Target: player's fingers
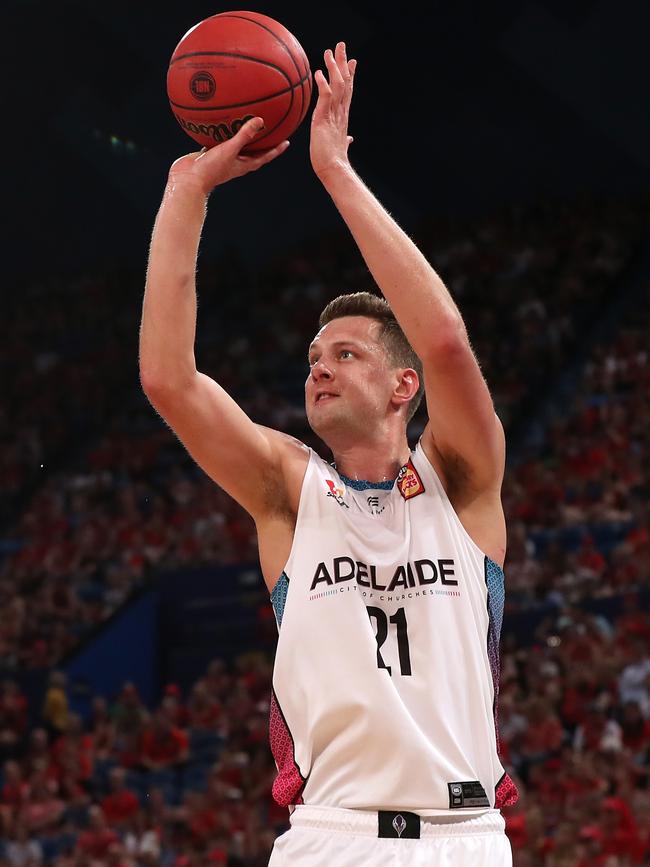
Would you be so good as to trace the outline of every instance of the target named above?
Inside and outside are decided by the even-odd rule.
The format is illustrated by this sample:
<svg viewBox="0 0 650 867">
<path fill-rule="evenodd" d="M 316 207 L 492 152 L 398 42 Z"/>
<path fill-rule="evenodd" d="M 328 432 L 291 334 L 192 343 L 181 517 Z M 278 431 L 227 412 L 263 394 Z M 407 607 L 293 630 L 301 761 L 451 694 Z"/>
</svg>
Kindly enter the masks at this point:
<svg viewBox="0 0 650 867">
<path fill-rule="evenodd" d="M 287 139 L 278 145 L 263 152 L 257 156 L 243 156 L 239 158 L 245 167 L 245 172 L 255 171 L 278 157 L 288 149 L 290 143 Z"/>
<path fill-rule="evenodd" d="M 348 70 L 348 76 L 345 80 L 345 85 L 344 106 L 347 115 L 351 103 L 354 84 L 354 74 L 356 67 L 356 60 L 346 61 L 346 67 Z"/>
<path fill-rule="evenodd" d="M 216 147 L 210 149 L 204 156 L 209 160 L 213 159 L 215 160 L 225 158 L 232 159 L 238 156 L 240 151 L 252 142 L 256 135 L 264 129 L 264 120 L 260 117 L 252 117 L 236 132 L 234 136 Z"/>
<path fill-rule="evenodd" d="M 230 140 L 220 147 L 228 147 L 229 150 L 237 154 L 253 140 L 265 126 L 264 121 L 261 117 L 257 116 L 252 118 L 246 122 Z"/>
<path fill-rule="evenodd" d="M 320 69 L 315 72 L 314 79 L 318 89 L 318 104 L 322 105 L 326 108 L 328 108 L 332 98 L 332 94 L 331 89 L 322 71 Z"/>
<path fill-rule="evenodd" d="M 348 65 L 345 42 L 340 42 L 336 44 L 335 53 L 335 60 L 343 81 L 347 83 L 350 77 L 350 73 Z"/>
<path fill-rule="evenodd" d="M 334 99 L 340 99 L 343 93 L 344 87 L 344 82 L 340 71 L 333 53 L 331 49 L 327 49 L 324 54 L 325 63 L 327 67 L 329 79 L 329 83 Z"/>
<path fill-rule="evenodd" d="M 264 120 L 260 117 L 254 117 L 244 124 L 233 137 L 219 145 L 208 149 L 203 149 L 197 156 L 196 161 L 204 162 L 207 168 L 221 164 L 224 160 L 231 160 L 237 157 L 240 151 L 248 145 L 264 127 Z"/>
</svg>

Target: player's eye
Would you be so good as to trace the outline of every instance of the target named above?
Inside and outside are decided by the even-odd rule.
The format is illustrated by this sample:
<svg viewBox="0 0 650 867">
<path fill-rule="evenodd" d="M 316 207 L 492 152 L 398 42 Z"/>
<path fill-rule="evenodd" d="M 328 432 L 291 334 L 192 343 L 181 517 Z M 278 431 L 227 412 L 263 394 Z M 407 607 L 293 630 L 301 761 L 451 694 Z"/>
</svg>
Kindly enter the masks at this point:
<svg viewBox="0 0 650 867">
<path fill-rule="evenodd" d="M 347 349 L 344 349 L 340 351 L 339 356 L 341 358 L 350 358 L 354 357 L 352 351 L 351 351 Z"/>
</svg>

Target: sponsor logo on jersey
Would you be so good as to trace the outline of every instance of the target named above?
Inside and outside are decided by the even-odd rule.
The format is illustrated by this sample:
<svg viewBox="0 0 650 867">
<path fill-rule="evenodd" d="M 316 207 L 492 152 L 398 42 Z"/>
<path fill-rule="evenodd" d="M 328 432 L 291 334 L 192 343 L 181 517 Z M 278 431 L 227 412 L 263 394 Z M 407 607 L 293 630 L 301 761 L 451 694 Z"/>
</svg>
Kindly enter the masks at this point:
<svg viewBox="0 0 650 867">
<path fill-rule="evenodd" d="M 372 515 L 381 515 L 385 509 L 385 505 L 380 508 L 380 500 L 379 496 L 371 495 L 366 498 L 368 506 Z"/>
<path fill-rule="evenodd" d="M 424 486 L 410 459 L 407 464 L 400 469 L 397 478 L 396 483 L 402 497 L 407 500 L 426 492 Z"/>
<path fill-rule="evenodd" d="M 422 559 L 397 565 L 388 579 L 377 576 L 377 566 L 356 561 L 349 557 L 344 556 L 333 558 L 332 563 L 321 562 L 317 565 L 310 588 L 310 593 L 323 584 L 329 586 L 355 580 L 358 585 L 364 588 L 391 593 L 399 590 L 432 585 L 438 582 L 445 586 L 458 586 L 455 561 L 451 558 L 440 558 L 436 560 Z"/>
<path fill-rule="evenodd" d="M 345 489 L 337 487 L 332 479 L 325 479 L 329 489 L 326 496 L 334 498 L 339 505 L 346 508 L 350 506 L 344 501 Z"/>
</svg>

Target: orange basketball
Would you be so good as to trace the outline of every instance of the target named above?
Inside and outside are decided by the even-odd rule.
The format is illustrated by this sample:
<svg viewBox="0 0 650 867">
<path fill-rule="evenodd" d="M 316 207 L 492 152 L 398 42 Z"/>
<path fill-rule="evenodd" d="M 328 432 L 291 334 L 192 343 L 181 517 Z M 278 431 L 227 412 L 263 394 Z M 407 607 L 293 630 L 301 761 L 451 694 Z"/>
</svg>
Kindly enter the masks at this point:
<svg viewBox="0 0 650 867">
<path fill-rule="evenodd" d="M 265 127 L 246 149 L 246 153 L 265 150 L 290 137 L 306 115 L 312 92 L 312 75 L 306 55 L 297 39 L 283 26 L 270 17 L 255 12 L 237 11 L 217 14 L 198 23 L 185 34 L 172 54 L 167 76 L 167 91 L 173 113 L 182 128 L 202 146 L 213 147 L 232 137 L 249 118 L 259 116 L 265 120 Z"/>
</svg>

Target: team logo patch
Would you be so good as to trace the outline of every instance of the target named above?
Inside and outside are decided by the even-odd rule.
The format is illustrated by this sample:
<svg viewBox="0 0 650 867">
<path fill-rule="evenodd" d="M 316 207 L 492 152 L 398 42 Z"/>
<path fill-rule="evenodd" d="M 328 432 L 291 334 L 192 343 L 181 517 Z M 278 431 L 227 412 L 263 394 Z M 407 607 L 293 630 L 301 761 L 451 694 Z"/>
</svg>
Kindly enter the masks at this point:
<svg viewBox="0 0 650 867">
<path fill-rule="evenodd" d="M 345 488 L 340 488 L 335 485 L 334 481 L 330 479 L 325 479 L 329 489 L 326 496 L 334 498 L 339 505 L 346 508 L 350 508 L 343 498 L 345 493 Z"/>
<path fill-rule="evenodd" d="M 410 459 L 407 464 L 401 468 L 398 474 L 396 483 L 401 495 L 406 500 L 419 495 L 425 492 L 425 488 Z"/>
</svg>

